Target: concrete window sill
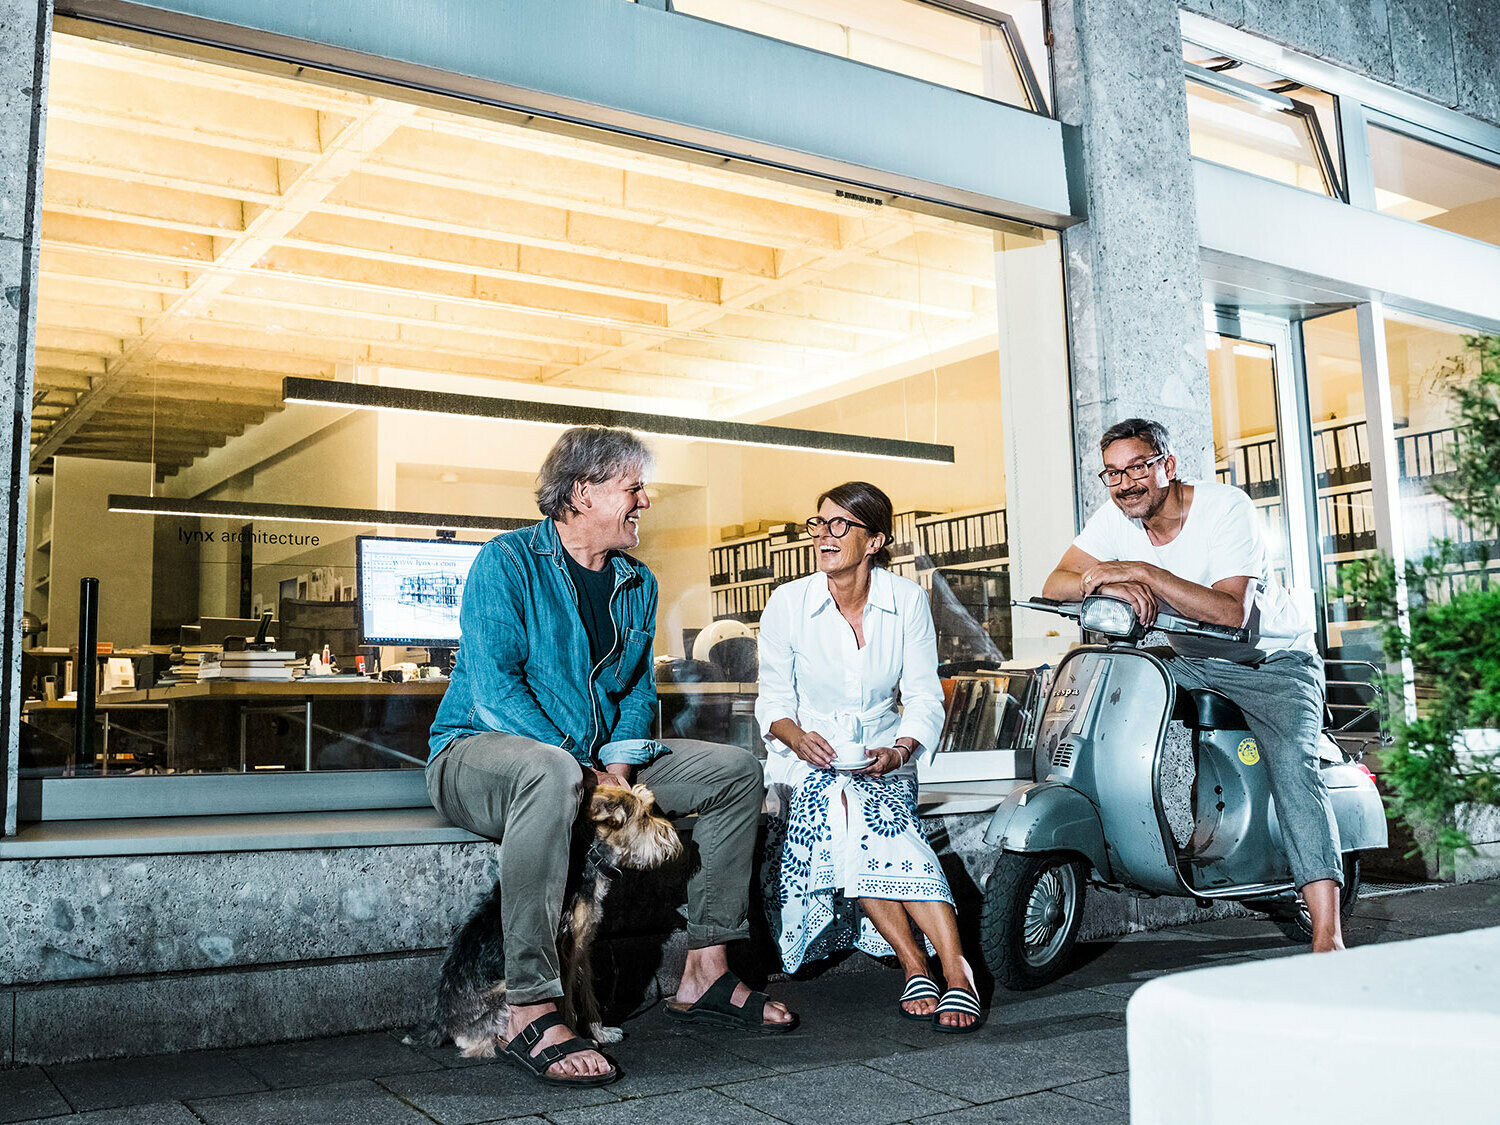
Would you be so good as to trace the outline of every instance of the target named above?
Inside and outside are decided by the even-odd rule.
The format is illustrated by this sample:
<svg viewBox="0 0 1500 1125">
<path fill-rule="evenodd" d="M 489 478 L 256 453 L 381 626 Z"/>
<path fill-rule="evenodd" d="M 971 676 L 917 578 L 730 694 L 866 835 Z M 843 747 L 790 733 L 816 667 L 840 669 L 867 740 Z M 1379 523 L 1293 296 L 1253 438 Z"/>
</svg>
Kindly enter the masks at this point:
<svg viewBox="0 0 1500 1125">
<path fill-rule="evenodd" d="M 85 820 L 54 820 L 23 825 L 16 836 L 0 839 L 0 860 L 121 855 L 142 855 L 459 843 L 483 839 L 450 823 L 430 807 L 385 809 Z M 1017 781 L 949 783 L 921 790 L 918 809 L 923 816 L 970 814 L 993 810 Z"/>
</svg>

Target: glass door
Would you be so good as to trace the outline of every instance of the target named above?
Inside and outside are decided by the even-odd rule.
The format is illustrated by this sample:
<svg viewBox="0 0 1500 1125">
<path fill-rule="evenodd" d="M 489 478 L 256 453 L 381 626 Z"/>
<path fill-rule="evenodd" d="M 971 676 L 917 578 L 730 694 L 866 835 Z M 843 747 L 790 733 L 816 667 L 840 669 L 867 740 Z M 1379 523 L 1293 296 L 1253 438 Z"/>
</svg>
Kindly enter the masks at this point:
<svg viewBox="0 0 1500 1125">
<path fill-rule="evenodd" d="M 1271 571 L 1290 590 L 1303 590 L 1311 598 L 1311 566 L 1305 534 L 1307 501 L 1303 484 L 1301 446 L 1297 438 L 1297 414 L 1291 370 L 1291 336 L 1288 322 L 1243 312 L 1219 310 L 1211 319 L 1206 341 L 1210 379 L 1216 479 L 1245 491 L 1263 518 Z"/>
</svg>

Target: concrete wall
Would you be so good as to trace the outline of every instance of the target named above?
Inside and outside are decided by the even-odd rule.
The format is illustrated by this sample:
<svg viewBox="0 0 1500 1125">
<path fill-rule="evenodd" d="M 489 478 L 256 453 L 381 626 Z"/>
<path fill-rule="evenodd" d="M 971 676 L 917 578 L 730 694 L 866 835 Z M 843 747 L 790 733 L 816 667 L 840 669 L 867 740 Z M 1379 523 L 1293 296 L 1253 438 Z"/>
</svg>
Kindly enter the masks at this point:
<svg viewBox="0 0 1500 1125">
<path fill-rule="evenodd" d="M 1181 7 L 1400 88 L 1472 116 L 1500 125 L 1500 3 L 1495 0 L 1206 0 L 1187 0 Z"/>
<path fill-rule="evenodd" d="M 421 1019 L 444 946 L 495 878 L 496 851 L 489 843 L 189 855 L 7 861 L 0 864 L 0 1014 L 9 1033 L 14 1010 L 15 1044 L 0 1062 L 82 1058 L 266 1041 L 401 1025 Z"/>
<path fill-rule="evenodd" d="M 1178 456 L 1189 478 L 1212 473 L 1212 431 L 1202 309 L 1202 283 L 1177 6 L 1170 0 L 1054 0 L 1051 6 L 1058 115 L 1077 131 L 1073 175 L 1089 219 L 1063 233 L 1072 365 L 1075 446 L 1081 521 L 1106 498 L 1098 473 L 1097 437 L 1111 424 L 1129 416 L 1153 417 L 1170 427 Z"/>
</svg>

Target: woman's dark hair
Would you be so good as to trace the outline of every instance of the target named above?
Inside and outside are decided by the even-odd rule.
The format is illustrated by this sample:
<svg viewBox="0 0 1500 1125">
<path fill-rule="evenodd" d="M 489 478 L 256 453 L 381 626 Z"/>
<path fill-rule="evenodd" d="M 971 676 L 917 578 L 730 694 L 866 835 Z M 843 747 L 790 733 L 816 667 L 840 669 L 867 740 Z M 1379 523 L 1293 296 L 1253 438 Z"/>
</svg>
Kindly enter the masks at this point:
<svg viewBox="0 0 1500 1125">
<path fill-rule="evenodd" d="M 891 563 L 890 545 L 893 539 L 893 506 L 891 500 L 882 490 L 866 482 L 852 481 L 841 484 L 822 493 L 817 499 L 817 507 L 821 509 L 823 502 L 829 501 L 849 512 L 853 517 L 868 528 L 870 534 L 883 534 L 884 541 L 872 560 L 875 565 L 886 567 Z"/>
</svg>

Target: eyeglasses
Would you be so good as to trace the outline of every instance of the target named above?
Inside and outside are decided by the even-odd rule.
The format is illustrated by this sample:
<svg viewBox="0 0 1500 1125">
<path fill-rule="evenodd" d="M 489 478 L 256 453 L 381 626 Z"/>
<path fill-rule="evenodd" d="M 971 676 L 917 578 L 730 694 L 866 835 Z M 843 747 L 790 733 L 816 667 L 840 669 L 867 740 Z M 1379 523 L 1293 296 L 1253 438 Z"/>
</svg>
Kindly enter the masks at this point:
<svg viewBox="0 0 1500 1125">
<path fill-rule="evenodd" d="M 835 517 L 826 520 L 819 516 L 815 516 L 805 520 L 805 525 L 810 535 L 816 537 L 826 528 L 828 534 L 837 539 L 843 538 L 851 527 L 859 527 L 866 530 L 870 530 L 869 526 L 843 517 Z"/>
<path fill-rule="evenodd" d="M 1153 465 L 1165 458 L 1167 454 L 1158 454 L 1146 460 L 1129 465 L 1122 469 L 1105 469 L 1098 473 L 1099 479 L 1108 487 L 1115 487 L 1126 475 L 1132 480 L 1141 480 L 1145 478 Z"/>
</svg>

